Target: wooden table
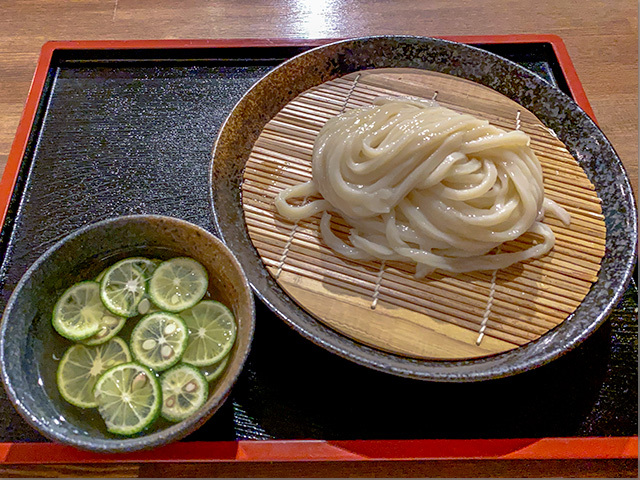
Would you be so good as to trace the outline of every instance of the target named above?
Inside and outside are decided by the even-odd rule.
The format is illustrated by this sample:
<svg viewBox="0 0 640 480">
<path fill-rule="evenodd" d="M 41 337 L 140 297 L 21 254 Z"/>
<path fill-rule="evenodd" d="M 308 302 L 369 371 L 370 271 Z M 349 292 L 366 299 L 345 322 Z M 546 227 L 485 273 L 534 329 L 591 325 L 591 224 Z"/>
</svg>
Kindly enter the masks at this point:
<svg viewBox="0 0 640 480">
<path fill-rule="evenodd" d="M 334 38 L 378 34 L 408 34 L 429 36 L 534 33 L 556 34 L 563 38 L 599 123 L 625 164 L 634 188 L 638 185 L 638 68 L 637 2 L 630 0 L 597 1 L 547 0 L 537 2 L 488 0 L 480 4 L 469 0 L 435 1 L 396 0 L 392 7 L 387 1 L 341 0 L 192 0 L 178 4 L 167 0 L 79 0 L 74 2 L 35 0 L 28 2 L 4 2 L 0 21 L 0 170 L 4 167 L 28 92 L 31 79 L 42 44 L 49 40 L 210 38 Z"/>
<path fill-rule="evenodd" d="M 34 0 L 27 2 L 3 2 L 0 13 L 0 171 L 4 170 L 42 44 L 49 40 L 228 38 L 336 38 L 378 34 L 405 34 L 435 36 L 533 33 L 556 34 L 564 40 L 599 124 L 621 157 L 637 195 L 638 173 L 638 68 L 637 2 L 629 0 L 598 1 L 546 0 L 532 2 L 525 0 L 476 2 L 468 0 L 397 1 L 333 0 L 192 0 L 184 2 L 140 0 L 78 0 L 71 2 L 48 0 Z M 210 476 L 436 476 L 519 476 L 524 473 L 530 476 L 584 476 L 579 464 L 499 463 L 440 465 L 436 471 L 432 464 L 373 462 L 357 466 L 333 464 L 233 464 L 177 466 L 173 465 L 114 465 L 107 467 L 75 467 L 71 465 L 15 467 L 0 467 L 1 475 L 178 476 L 183 474 Z M 604 462 L 590 474 L 609 476 L 637 474 L 637 463 Z"/>
</svg>

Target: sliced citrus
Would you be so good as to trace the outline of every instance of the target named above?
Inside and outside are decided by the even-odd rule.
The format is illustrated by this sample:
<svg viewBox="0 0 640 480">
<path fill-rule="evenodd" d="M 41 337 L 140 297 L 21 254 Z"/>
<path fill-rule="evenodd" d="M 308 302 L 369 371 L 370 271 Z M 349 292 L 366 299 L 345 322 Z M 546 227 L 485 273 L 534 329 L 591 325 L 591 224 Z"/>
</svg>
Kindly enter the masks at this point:
<svg viewBox="0 0 640 480">
<path fill-rule="evenodd" d="M 98 332 L 100 328 L 100 321 L 106 311 L 100 299 L 100 287 L 97 282 L 86 281 L 75 284 L 65 291 L 55 304 L 52 319 L 52 325 L 59 334 L 66 338 L 77 341 L 90 337 Z"/>
<path fill-rule="evenodd" d="M 161 371 L 169 368 L 179 362 L 186 348 L 188 335 L 187 326 L 181 318 L 174 314 L 162 311 L 149 314 L 141 319 L 132 332 L 130 340 L 131 351 L 137 361 L 157 371 Z"/>
<path fill-rule="evenodd" d="M 171 312 L 178 312 L 193 306 L 203 298 L 208 288 L 208 276 L 204 267 L 196 260 L 186 257 L 177 257 L 161 263 L 154 272 L 149 282 L 149 294 L 153 302 L 163 310 Z"/>
<path fill-rule="evenodd" d="M 218 379 L 224 371 L 228 363 L 230 356 L 228 355 L 223 358 L 223 359 L 216 363 L 212 365 L 208 366 L 200 367 L 200 371 L 205 377 L 208 382 L 211 382 Z"/>
<path fill-rule="evenodd" d="M 131 357 L 126 343 L 117 336 L 107 342 L 96 346 L 88 346 L 76 344 L 67 349 L 58 366 L 57 373 L 57 384 L 59 392 L 65 400 L 74 405 L 83 408 L 90 408 L 98 406 L 93 394 L 94 386 L 99 377 L 107 370 L 116 365 L 131 361 Z"/>
<path fill-rule="evenodd" d="M 147 280 L 151 277 L 152 274 L 155 269 L 162 261 L 158 259 L 150 259 L 143 257 L 130 257 L 124 260 L 132 262 L 141 270 Z M 107 267 L 99 273 L 95 280 L 100 283 L 109 267 Z"/>
<path fill-rule="evenodd" d="M 124 435 L 133 435 L 142 431 L 153 423 L 159 415 L 161 404 L 161 390 L 159 382 L 155 374 L 148 368 L 133 362 L 129 362 L 114 367 L 104 373 L 97 381 L 93 391 L 97 404 L 99 412 L 105 422 L 108 432 Z"/>
<path fill-rule="evenodd" d="M 150 259 L 143 257 L 131 257 L 126 260 L 134 263 L 142 272 L 147 282 L 149 281 L 153 273 L 162 260 L 156 259 Z M 160 310 L 158 307 L 154 305 L 149 297 L 147 292 L 140 301 L 137 306 L 137 314 L 144 315 Z"/>
<path fill-rule="evenodd" d="M 187 364 L 180 364 L 163 373 L 160 380 L 162 391 L 162 403 L 161 414 L 165 419 L 175 422 L 181 421 L 189 417 L 205 404 L 208 396 L 208 385 L 207 381 L 197 368 Z"/>
<path fill-rule="evenodd" d="M 105 268 L 96 276 L 95 281 L 99 283 L 100 283 L 105 274 L 108 269 L 109 268 Z"/>
<path fill-rule="evenodd" d="M 187 346 L 183 356 L 183 361 L 199 367 L 214 364 L 230 353 L 235 341 L 236 333 L 236 324 L 232 312 L 220 302 L 211 300 L 204 300 L 193 307 L 180 313 L 180 317 L 185 321 L 189 331 L 189 336 Z"/>
<path fill-rule="evenodd" d="M 123 259 L 107 269 L 100 283 L 100 292 L 102 301 L 107 308 L 114 313 L 121 316 L 131 317 L 138 314 L 137 308 L 138 304 L 144 297 L 146 293 L 146 278 L 143 272 L 136 264 L 135 259 Z"/>
<path fill-rule="evenodd" d="M 105 308 L 104 313 L 99 323 L 100 327 L 97 333 L 92 336 L 80 341 L 82 343 L 86 345 L 93 346 L 101 344 L 106 342 L 118 334 L 125 324 L 127 319 L 128 318 L 115 315 L 110 312 Z"/>
<path fill-rule="evenodd" d="M 149 280 L 157 267 L 162 262 L 160 261 L 143 257 L 131 257 L 124 260 L 124 261 L 132 263 L 140 269 L 145 277 L 146 280 Z"/>
</svg>

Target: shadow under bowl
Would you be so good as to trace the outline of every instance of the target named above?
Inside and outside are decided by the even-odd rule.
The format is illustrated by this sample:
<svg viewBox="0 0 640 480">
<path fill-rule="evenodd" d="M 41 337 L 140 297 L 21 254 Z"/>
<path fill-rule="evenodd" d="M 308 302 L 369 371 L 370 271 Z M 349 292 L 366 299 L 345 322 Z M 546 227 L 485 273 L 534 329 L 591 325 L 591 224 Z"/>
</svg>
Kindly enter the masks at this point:
<svg viewBox="0 0 640 480">
<path fill-rule="evenodd" d="M 135 215 L 106 220 L 79 229 L 52 246 L 28 269 L 16 287 L 5 309 L 0 330 L 0 358 L 3 382 L 9 398 L 25 420 L 49 439 L 87 450 L 106 452 L 122 452 L 153 448 L 178 440 L 199 428 L 214 414 L 225 401 L 247 358 L 254 333 L 255 315 L 253 295 L 240 265 L 232 253 L 213 235 L 200 227 L 176 218 L 152 215 Z M 118 260 L 131 256 L 143 256 L 166 259 L 178 256 L 190 256 L 204 265 L 209 275 L 209 292 L 212 297 L 230 307 L 237 320 L 237 338 L 225 371 L 212 389 L 208 401 L 197 413 L 182 422 L 174 424 L 158 422 L 156 427 L 136 437 L 122 437 L 108 433 L 96 409 L 80 409 L 69 404 L 60 396 L 56 384 L 56 372 L 58 361 L 71 343 L 57 334 L 51 324 L 51 314 L 57 298 L 75 282 L 97 276 L 102 269 Z"/>
</svg>

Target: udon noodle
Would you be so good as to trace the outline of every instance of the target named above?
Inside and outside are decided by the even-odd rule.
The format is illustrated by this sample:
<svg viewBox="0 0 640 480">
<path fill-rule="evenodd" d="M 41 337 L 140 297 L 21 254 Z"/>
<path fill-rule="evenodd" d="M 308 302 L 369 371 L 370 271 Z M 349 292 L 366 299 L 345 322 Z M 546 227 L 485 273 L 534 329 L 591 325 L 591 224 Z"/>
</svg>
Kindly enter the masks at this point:
<svg viewBox="0 0 640 480">
<path fill-rule="evenodd" d="M 568 213 L 544 195 L 542 170 L 539 162 L 529 145 L 530 137 L 520 130 L 505 131 L 471 115 L 457 113 L 434 102 L 409 98 L 385 98 L 377 98 L 372 106 L 353 109 L 331 118 L 320 131 L 314 146 L 312 161 L 312 180 L 286 189 L 276 197 L 278 213 L 293 222 L 322 213 L 319 230 L 326 245 L 339 254 L 354 260 L 393 260 L 415 264 L 418 279 L 436 270 L 450 273 L 500 269 L 530 258 L 537 258 L 549 252 L 556 241 L 552 230 L 541 221 L 549 211 L 568 225 L 570 218 Z M 502 252 L 499 246 L 527 232 L 537 234 L 542 240 L 516 252 Z M 339 238 L 331 229 L 331 214 L 340 215 L 350 226 L 348 241 Z M 301 204 L 290 203 L 293 198 L 305 199 Z M 323 198 L 305 201 L 319 195 Z"/>
</svg>

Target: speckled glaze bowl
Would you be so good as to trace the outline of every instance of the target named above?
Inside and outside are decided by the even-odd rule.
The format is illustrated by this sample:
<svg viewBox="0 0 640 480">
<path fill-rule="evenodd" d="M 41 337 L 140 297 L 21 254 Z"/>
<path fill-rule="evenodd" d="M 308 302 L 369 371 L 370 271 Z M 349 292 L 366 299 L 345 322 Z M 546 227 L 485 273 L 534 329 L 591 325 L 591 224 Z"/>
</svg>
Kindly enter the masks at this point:
<svg viewBox="0 0 640 480">
<path fill-rule="evenodd" d="M 10 298 L 3 315 L 0 333 L 0 360 L 2 367 L 2 379 L 9 398 L 25 420 L 51 440 L 89 450 L 105 452 L 124 452 L 155 447 L 180 439 L 203 425 L 225 401 L 247 357 L 253 336 L 255 319 L 253 295 L 243 271 L 232 253 L 212 234 L 197 226 L 179 219 L 152 215 L 135 215 L 106 220 L 81 228 L 52 246 L 25 273 Z M 96 410 L 74 408 L 61 398 L 56 386 L 55 371 L 57 364 L 51 357 L 71 344 L 58 335 L 51 326 L 51 314 L 55 301 L 64 290 L 77 281 L 95 277 L 108 263 L 132 255 L 144 255 L 167 259 L 176 256 L 189 256 L 201 262 L 209 272 L 210 294 L 232 308 L 238 323 L 237 339 L 225 372 L 216 384 L 206 404 L 193 416 L 183 421 L 138 437 L 125 438 L 107 433 Z"/>
<path fill-rule="evenodd" d="M 281 64 L 256 83 L 237 104 L 223 126 L 214 149 L 211 171 L 212 179 L 212 202 L 216 226 L 222 239 L 238 257 L 255 292 L 288 325 L 307 339 L 340 356 L 377 370 L 411 378 L 448 382 L 470 382 L 510 376 L 546 364 L 580 344 L 603 323 L 626 289 L 636 263 L 637 219 L 635 200 L 623 165 L 603 133 L 580 107 L 562 92 L 531 72 L 508 60 L 471 46 L 433 38 L 402 36 L 379 36 L 344 40 L 308 51 Z M 297 305 L 279 286 L 265 268 L 247 233 L 240 194 L 243 169 L 253 146 L 266 123 L 291 100 L 309 88 L 359 70 L 400 67 L 424 69 L 465 78 L 496 90 L 528 109 L 557 134 L 580 164 L 595 187 L 601 200 L 607 231 L 606 250 L 598 280 L 577 310 L 563 323 L 535 341 L 504 353 L 467 361 L 434 361 L 413 359 L 383 352 L 358 343 L 325 326 Z"/>
</svg>

